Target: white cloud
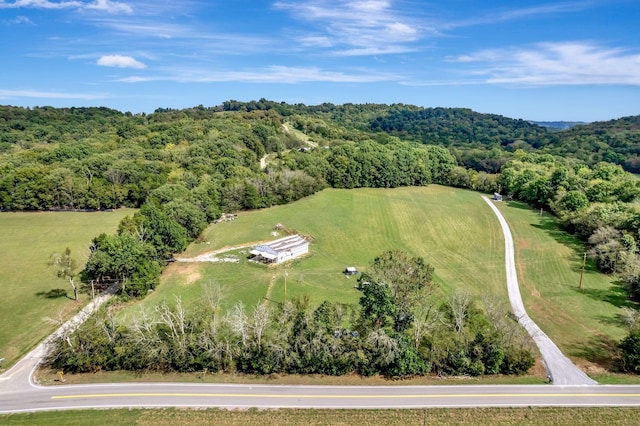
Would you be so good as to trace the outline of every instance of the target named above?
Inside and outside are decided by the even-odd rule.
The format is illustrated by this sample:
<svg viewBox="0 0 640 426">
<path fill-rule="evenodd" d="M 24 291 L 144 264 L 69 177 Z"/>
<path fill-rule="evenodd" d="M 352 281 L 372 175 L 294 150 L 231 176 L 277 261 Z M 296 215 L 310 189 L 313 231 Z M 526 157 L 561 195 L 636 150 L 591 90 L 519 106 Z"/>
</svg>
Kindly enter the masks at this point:
<svg viewBox="0 0 640 426">
<path fill-rule="evenodd" d="M 74 99 L 91 100 L 104 98 L 107 96 L 99 94 L 76 93 L 48 91 L 26 90 L 10 90 L 0 89 L 0 99 L 21 98 L 35 98 L 58 99 Z"/>
<path fill-rule="evenodd" d="M 456 28 L 483 25 L 487 25 L 535 17 L 550 16 L 561 14 L 572 13 L 598 6 L 598 1 L 577 1 L 561 2 L 529 7 L 519 8 L 514 9 L 487 11 L 486 13 L 456 21 L 445 21 L 441 22 L 436 26 L 441 30 L 447 30 Z"/>
<path fill-rule="evenodd" d="M 302 45 L 310 47 L 322 47 L 324 48 L 333 46 L 334 42 L 328 37 L 321 35 L 304 35 L 299 38 L 299 41 Z"/>
<path fill-rule="evenodd" d="M 605 48 L 594 44 L 582 42 L 564 42 L 560 43 L 542 43 L 526 48 L 496 49 L 483 51 L 457 58 L 458 62 L 463 62 L 478 66 L 471 72 L 476 76 L 484 76 L 487 83 L 529 85 L 533 86 L 566 85 L 640 85 L 640 55 L 621 48 Z"/>
<path fill-rule="evenodd" d="M 17 16 L 17 17 L 11 20 L 7 21 L 3 21 L 4 24 L 11 25 L 35 25 L 35 23 L 25 16 Z"/>
<path fill-rule="evenodd" d="M 405 52 L 409 49 L 406 44 L 417 41 L 423 32 L 423 28 L 414 23 L 414 18 L 403 15 L 394 9 L 392 1 L 377 0 L 359 1 L 343 1 L 304 0 L 293 2 L 278 2 L 274 4 L 277 9 L 288 11 L 294 18 L 311 23 L 317 27 L 309 34 L 298 37 L 299 42 L 304 46 L 308 46 L 308 41 L 314 39 L 323 40 L 323 44 L 315 47 L 329 47 L 340 48 L 340 55 L 354 55 L 379 54 Z"/>
<path fill-rule="evenodd" d="M 368 47 L 339 50 L 333 52 L 333 55 L 338 56 L 371 56 L 380 55 L 397 54 L 408 53 L 416 50 L 413 48 L 406 47 L 402 45 L 389 45 L 387 46 L 374 46 Z"/>
<path fill-rule="evenodd" d="M 145 64 L 136 60 L 136 59 L 130 56 L 118 55 L 104 55 L 97 60 L 97 65 L 110 67 L 127 68 L 131 68 L 142 69 L 147 68 Z"/>
<path fill-rule="evenodd" d="M 0 8 L 33 8 L 54 9 L 58 9 L 77 8 L 82 7 L 83 3 L 79 1 L 64 1 L 56 2 L 45 0 L 16 0 L 11 3 L 2 0 L 0 3 Z"/>
<path fill-rule="evenodd" d="M 121 82 L 134 83 L 156 81 L 172 81 L 184 83 L 205 83 L 228 82 L 259 83 L 293 84 L 315 82 L 350 83 L 365 83 L 398 80 L 399 76 L 383 73 L 374 73 L 367 71 L 348 72 L 323 70 L 315 67 L 270 66 L 262 69 L 249 71 L 214 71 L 203 69 L 194 69 L 178 68 L 170 70 L 167 75 L 150 77 L 133 76 L 117 80 Z"/>
<path fill-rule="evenodd" d="M 16 0 L 12 2 L 8 2 L 4 0 L 0 0 L 0 9 L 5 8 L 24 8 L 47 9 L 67 9 L 90 10 L 96 10 L 111 13 L 133 13 L 132 7 L 125 3 L 108 0 L 97 0 L 90 2 L 86 2 L 75 0 L 60 1 L 40 0 Z"/>
<path fill-rule="evenodd" d="M 386 27 L 388 34 L 395 35 L 397 38 L 411 40 L 415 39 L 417 33 L 417 29 L 408 25 L 404 23 L 396 22 L 392 22 L 394 23 L 387 24 Z"/>
<path fill-rule="evenodd" d="M 104 11 L 112 14 L 123 13 L 128 14 L 132 14 L 133 10 L 131 6 L 127 4 L 119 2 L 115 2 L 108 0 L 97 0 L 92 3 L 86 4 L 85 9 L 89 10 L 93 10 Z"/>
</svg>

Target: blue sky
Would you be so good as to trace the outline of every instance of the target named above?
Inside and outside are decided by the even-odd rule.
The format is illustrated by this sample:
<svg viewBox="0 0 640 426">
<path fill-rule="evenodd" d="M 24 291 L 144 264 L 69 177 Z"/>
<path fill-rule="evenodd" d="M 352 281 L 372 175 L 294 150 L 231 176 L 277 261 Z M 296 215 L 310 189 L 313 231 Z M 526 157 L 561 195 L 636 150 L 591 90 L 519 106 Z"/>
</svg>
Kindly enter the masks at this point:
<svg viewBox="0 0 640 426">
<path fill-rule="evenodd" d="M 0 0 L 0 104 L 27 106 L 105 106 L 131 112 L 150 112 L 159 107 L 183 108 L 198 105 L 213 106 L 230 99 L 247 101 L 263 98 L 291 103 L 401 103 L 432 107 L 467 107 L 476 111 L 532 120 L 606 120 L 640 113 L 640 0 L 592 0 L 570 1 L 371 0 L 351 1 L 323 0 L 130 0 Z"/>
</svg>

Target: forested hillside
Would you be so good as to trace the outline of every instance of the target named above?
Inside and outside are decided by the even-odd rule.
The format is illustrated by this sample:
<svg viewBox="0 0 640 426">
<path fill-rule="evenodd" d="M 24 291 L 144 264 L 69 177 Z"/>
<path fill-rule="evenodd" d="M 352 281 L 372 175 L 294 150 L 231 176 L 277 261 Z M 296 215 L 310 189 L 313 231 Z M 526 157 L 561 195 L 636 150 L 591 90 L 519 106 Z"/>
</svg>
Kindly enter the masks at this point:
<svg viewBox="0 0 640 426">
<path fill-rule="evenodd" d="M 524 121 L 462 109 L 417 107 L 406 105 L 293 105 L 262 100 L 249 102 L 229 101 L 211 108 L 200 106 L 183 110 L 159 109 L 151 114 L 131 114 L 103 108 L 0 107 L 0 210 L 48 210 L 109 209 L 124 206 L 141 207 L 134 216 L 123 219 L 116 235 L 96 235 L 83 276 L 85 281 L 111 277 L 120 281 L 127 296 L 141 297 L 158 284 L 161 270 L 173 253 L 180 252 L 223 212 L 262 208 L 291 202 L 326 188 L 393 187 L 437 183 L 488 192 L 499 191 L 534 205 L 549 208 L 568 230 L 575 232 L 589 247 L 591 256 L 602 271 L 619 274 L 632 300 L 640 300 L 640 211 L 634 202 L 640 195 L 640 181 L 622 169 L 640 171 L 640 116 L 555 131 Z M 640 316 L 629 315 L 630 332 L 621 368 L 640 372 Z"/>
<path fill-rule="evenodd" d="M 314 133 L 321 138 L 334 138 L 339 136 L 353 141 L 373 132 L 373 140 L 384 141 L 389 135 L 415 142 L 445 146 L 455 155 L 461 165 L 480 171 L 496 173 L 512 158 L 515 151 L 538 152 L 575 158 L 591 165 L 604 161 L 621 165 L 627 170 L 635 173 L 640 171 L 640 116 L 625 117 L 617 120 L 587 124 L 576 123 L 565 130 L 558 130 L 520 119 L 515 119 L 493 114 L 481 114 L 465 108 L 426 108 L 401 104 L 386 105 L 378 104 L 346 104 L 342 105 L 324 104 L 314 106 L 281 104 L 263 100 L 246 103 L 231 101 L 224 103 L 222 107 L 229 111 L 249 111 L 257 109 L 274 109 L 283 115 L 297 117 L 293 121 L 300 130 Z"/>
</svg>

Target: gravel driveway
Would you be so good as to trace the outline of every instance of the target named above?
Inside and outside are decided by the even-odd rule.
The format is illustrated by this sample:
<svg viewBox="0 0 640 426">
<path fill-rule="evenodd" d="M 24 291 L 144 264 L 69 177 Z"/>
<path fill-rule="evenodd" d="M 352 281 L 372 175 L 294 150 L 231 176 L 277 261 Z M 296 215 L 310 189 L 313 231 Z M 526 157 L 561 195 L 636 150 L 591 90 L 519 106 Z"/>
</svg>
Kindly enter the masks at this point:
<svg viewBox="0 0 640 426">
<path fill-rule="evenodd" d="M 539 349 L 546 367 L 548 375 L 555 385 L 592 385 L 597 383 L 589 377 L 566 357 L 555 344 L 537 325 L 526 313 L 522 300 L 519 288 L 515 264 L 513 240 L 508 224 L 498 209 L 488 197 L 483 196 L 498 218 L 502 228 L 505 239 L 505 252 L 506 274 L 509 298 L 513 311 L 520 323 L 532 337 Z"/>
</svg>

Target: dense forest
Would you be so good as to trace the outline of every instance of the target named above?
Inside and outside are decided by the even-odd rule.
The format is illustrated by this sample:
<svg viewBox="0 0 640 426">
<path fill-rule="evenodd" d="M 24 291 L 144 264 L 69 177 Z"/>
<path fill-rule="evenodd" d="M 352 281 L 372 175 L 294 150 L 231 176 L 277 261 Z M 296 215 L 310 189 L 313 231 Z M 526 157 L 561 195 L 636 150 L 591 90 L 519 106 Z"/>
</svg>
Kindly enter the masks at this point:
<svg viewBox="0 0 640 426">
<path fill-rule="evenodd" d="M 160 271 L 173 254 L 181 251 L 224 212 L 262 208 L 294 201 L 325 188 L 392 187 L 437 183 L 488 192 L 497 191 L 553 212 L 565 228 L 583 239 L 598 267 L 605 272 L 619 274 L 633 300 L 640 301 L 640 211 L 635 202 L 640 194 L 639 180 L 627 171 L 640 171 L 640 116 L 576 126 L 562 132 L 520 120 L 458 108 L 427 108 L 398 104 L 292 105 L 263 100 L 247 102 L 229 101 L 214 107 L 200 106 L 183 110 L 159 109 L 151 114 L 131 114 L 103 108 L 0 107 L 0 210 L 88 210 L 139 207 L 137 214 L 122 221 L 116 235 L 99 235 L 92 241 L 90 258 L 82 275 L 85 281 L 111 277 L 127 284 L 122 291 L 131 297 L 142 297 L 159 282 Z M 389 344 L 406 349 L 405 356 L 417 362 L 411 372 L 451 371 L 451 364 L 429 353 L 416 358 L 420 345 L 405 345 L 421 318 L 408 316 L 410 324 L 401 327 L 393 320 L 394 303 L 379 321 L 365 321 L 366 306 L 361 306 L 358 323 L 364 335 L 383 330 Z M 622 343 L 621 369 L 640 372 L 640 316 L 630 318 L 630 334 Z M 463 366 L 478 365 L 477 371 L 489 371 L 469 356 L 470 346 L 459 346 Z M 495 335 L 480 327 L 463 340 L 465 345 Z M 316 313 L 302 303 L 294 307 L 308 327 Z M 376 294 L 376 307 L 385 298 L 385 283 Z M 363 372 L 351 353 L 350 369 Z M 277 371 L 300 371 L 284 362 Z M 233 358 L 234 365 L 251 365 L 250 361 Z M 446 308 L 438 309 L 442 316 L 453 318 Z M 244 370 L 271 370 L 256 366 Z M 335 352 L 326 357 L 341 358 Z"/>
</svg>

